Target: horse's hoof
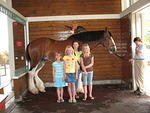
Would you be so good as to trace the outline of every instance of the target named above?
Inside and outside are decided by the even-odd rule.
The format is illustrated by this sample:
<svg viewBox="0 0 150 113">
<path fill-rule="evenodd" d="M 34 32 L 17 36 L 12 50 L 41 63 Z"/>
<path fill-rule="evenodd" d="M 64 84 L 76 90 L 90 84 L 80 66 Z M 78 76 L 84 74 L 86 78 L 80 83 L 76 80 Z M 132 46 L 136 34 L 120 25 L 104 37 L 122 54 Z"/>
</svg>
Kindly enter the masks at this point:
<svg viewBox="0 0 150 113">
<path fill-rule="evenodd" d="M 40 92 L 46 92 L 45 89 Z"/>
<path fill-rule="evenodd" d="M 38 94 L 39 93 L 38 89 L 34 88 L 29 90 L 32 94 Z"/>
<path fill-rule="evenodd" d="M 46 88 L 39 88 L 39 91 L 42 92 L 46 92 L 45 89 Z"/>
</svg>

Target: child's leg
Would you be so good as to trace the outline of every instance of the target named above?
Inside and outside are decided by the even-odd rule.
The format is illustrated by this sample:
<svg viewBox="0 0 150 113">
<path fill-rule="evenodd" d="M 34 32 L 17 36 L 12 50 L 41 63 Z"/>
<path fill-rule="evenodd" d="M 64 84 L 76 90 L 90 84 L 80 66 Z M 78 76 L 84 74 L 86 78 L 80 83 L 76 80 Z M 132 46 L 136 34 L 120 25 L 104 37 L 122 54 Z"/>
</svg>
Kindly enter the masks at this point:
<svg viewBox="0 0 150 113">
<path fill-rule="evenodd" d="M 84 93 L 84 99 L 82 100 L 86 100 L 87 98 L 87 75 L 83 74 L 82 78 L 83 76 L 83 84 L 84 86 L 83 85 Z"/>
<path fill-rule="evenodd" d="M 72 87 L 71 89 L 71 83 L 68 83 L 68 91 L 70 99 L 72 100 L 72 89 L 71 91 Z"/>
<path fill-rule="evenodd" d="M 92 94 L 92 90 L 93 86 L 92 85 L 88 85 L 89 87 L 89 97 L 93 97 Z"/>
<path fill-rule="evenodd" d="M 61 93 L 61 98 L 63 101 L 63 87 L 60 87 Z"/>
<path fill-rule="evenodd" d="M 89 72 L 87 77 L 87 81 L 89 92 L 89 97 L 92 99 L 94 99 L 92 95 L 92 91 L 93 87 L 92 83 L 93 77 L 93 72 Z"/>
<path fill-rule="evenodd" d="M 72 87 L 72 98 L 75 99 L 76 91 L 75 87 L 75 83 L 71 83 Z"/>
<path fill-rule="evenodd" d="M 84 100 L 86 100 L 87 96 L 87 85 L 84 85 Z"/>
<path fill-rule="evenodd" d="M 60 87 L 57 87 L 57 95 L 59 101 L 61 97 L 60 96 Z"/>
</svg>

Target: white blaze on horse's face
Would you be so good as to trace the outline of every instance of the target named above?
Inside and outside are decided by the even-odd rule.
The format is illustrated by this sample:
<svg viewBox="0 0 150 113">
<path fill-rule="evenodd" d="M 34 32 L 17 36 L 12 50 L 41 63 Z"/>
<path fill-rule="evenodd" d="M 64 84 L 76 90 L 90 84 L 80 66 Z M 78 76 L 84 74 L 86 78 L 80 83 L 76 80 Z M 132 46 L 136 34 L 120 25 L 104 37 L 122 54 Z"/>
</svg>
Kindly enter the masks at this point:
<svg viewBox="0 0 150 113">
<path fill-rule="evenodd" d="M 109 46 L 109 52 L 112 53 L 117 51 L 116 45 L 112 37 L 110 37 Z"/>
<path fill-rule="evenodd" d="M 72 34 L 74 34 L 74 30 L 72 30 L 68 31 Z"/>
</svg>

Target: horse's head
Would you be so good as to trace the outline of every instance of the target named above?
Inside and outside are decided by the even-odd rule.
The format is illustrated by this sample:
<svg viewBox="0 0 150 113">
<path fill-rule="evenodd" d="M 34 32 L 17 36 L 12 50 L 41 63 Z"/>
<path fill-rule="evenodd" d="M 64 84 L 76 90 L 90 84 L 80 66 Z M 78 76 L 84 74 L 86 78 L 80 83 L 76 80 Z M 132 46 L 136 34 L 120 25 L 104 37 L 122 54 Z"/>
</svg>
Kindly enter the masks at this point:
<svg viewBox="0 0 150 113">
<path fill-rule="evenodd" d="M 108 30 L 107 27 L 104 32 L 104 38 L 105 40 L 103 44 L 107 49 L 109 52 L 110 53 L 115 53 L 117 50 L 116 45 L 111 34 Z"/>
</svg>

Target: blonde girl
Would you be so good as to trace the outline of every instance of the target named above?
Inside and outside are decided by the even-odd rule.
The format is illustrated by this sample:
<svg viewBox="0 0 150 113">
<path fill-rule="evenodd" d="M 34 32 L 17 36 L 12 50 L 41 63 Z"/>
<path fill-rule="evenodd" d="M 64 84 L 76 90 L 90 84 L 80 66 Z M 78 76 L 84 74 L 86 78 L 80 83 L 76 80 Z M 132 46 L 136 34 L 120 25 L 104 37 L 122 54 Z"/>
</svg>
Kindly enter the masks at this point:
<svg viewBox="0 0 150 113">
<path fill-rule="evenodd" d="M 53 75 L 54 87 L 56 87 L 57 91 L 57 97 L 58 97 L 57 101 L 58 103 L 63 102 L 64 102 L 63 95 L 63 88 L 65 85 L 65 83 L 64 78 L 65 80 L 64 71 L 64 62 L 60 59 L 62 59 L 62 57 L 60 53 L 56 53 L 55 57 L 56 59 L 56 61 L 52 63 L 53 71 Z"/>
<path fill-rule="evenodd" d="M 65 50 L 65 57 L 64 55 L 63 59 L 65 63 L 65 67 L 66 81 L 68 84 L 68 91 L 70 99 L 69 100 L 70 103 L 76 103 L 75 95 L 76 93 L 75 87 L 75 83 L 77 78 L 77 70 L 76 66 L 77 64 L 77 60 L 75 56 L 74 55 L 74 51 L 72 47 L 73 46 L 68 45 Z"/>
<path fill-rule="evenodd" d="M 81 60 L 80 58 L 81 62 L 80 60 L 81 64 L 83 77 L 84 93 L 84 97 L 83 100 L 85 101 L 87 98 L 87 93 L 89 94 L 89 97 L 90 99 L 94 99 L 94 97 L 92 95 L 92 91 L 93 85 L 92 87 L 93 73 L 94 58 L 95 57 L 91 54 L 90 49 L 90 48 L 88 44 L 83 44 L 82 46 L 82 50 L 83 54 L 81 56 Z M 89 92 L 90 93 L 87 92 L 87 88 L 88 86 Z"/>
</svg>

